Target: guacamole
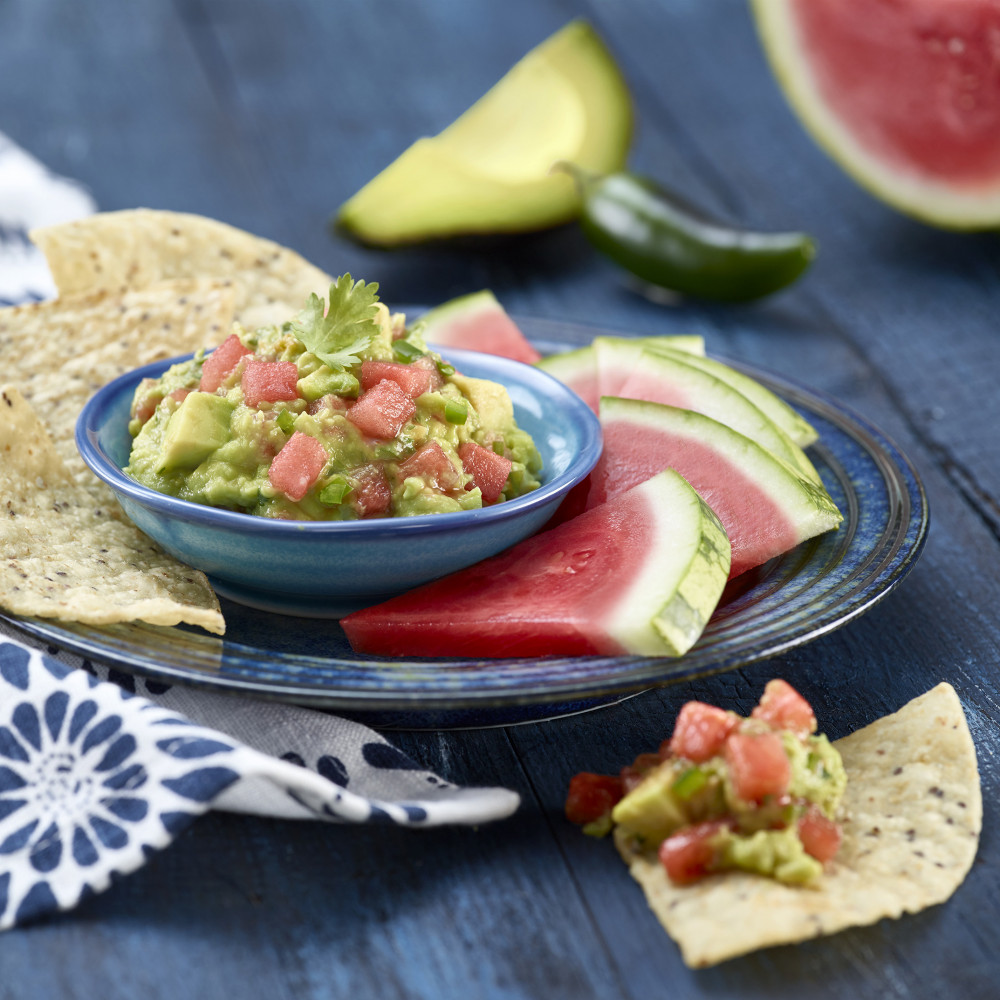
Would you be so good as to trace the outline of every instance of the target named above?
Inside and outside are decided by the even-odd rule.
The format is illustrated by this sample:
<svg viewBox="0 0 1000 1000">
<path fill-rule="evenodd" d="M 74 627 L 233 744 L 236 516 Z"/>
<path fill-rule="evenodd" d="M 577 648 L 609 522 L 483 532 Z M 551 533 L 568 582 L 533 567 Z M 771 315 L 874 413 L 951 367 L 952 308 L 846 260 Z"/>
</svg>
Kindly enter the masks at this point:
<svg viewBox="0 0 1000 1000">
<path fill-rule="evenodd" d="M 816 734 L 816 719 L 809 704 L 784 680 L 772 680 L 749 718 L 699 702 L 688 702 L 681 710 L 672 736 L 654 753 L 641 755 L 617 776 L 578 774 L 572 780 L 566 804 L 567 817 L 584 826 L 585 832 L 601 835 L 614 828 L 640 851 L 655 851 L 671 880 L 683 885 L 715 872 L 738 868 L 791 884 L 813 883 L 839 848 L 841 833 L 835 817 L 846 788 L 846 775 L 839 753 L 824 735 Z"/>
<path fill-rule="evenodd" d="M 313 295 L 304 310 L 284 324 L 250 331 L 237 325 L 216 351 L 173 366 L 158 379 L 144 379 L 134 394 L 129 427 L 133 440 L 127 474 L 154 490 L 194 502 L 266 517 L 303 520 L 342 520 L 455 512 L 505 501 L 538 488 L 542 461 L 530 435 L 516 426 L 511 400 L 503 385 L 462 375 L 439 356 L 427 350 L 418 325 L 408 329 L 403 314 L 391 314 L 375 293 L 377 286 L 343 276 L 331 286 L 328 303 Z"/>
</svg>

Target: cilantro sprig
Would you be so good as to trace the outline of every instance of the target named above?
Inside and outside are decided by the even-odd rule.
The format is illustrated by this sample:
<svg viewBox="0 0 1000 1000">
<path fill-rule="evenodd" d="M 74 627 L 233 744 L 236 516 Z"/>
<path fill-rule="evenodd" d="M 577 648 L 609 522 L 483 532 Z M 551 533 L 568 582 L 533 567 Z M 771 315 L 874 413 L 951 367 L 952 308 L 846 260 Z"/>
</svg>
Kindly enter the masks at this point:
<svg viewBox="0 0 1000 1000">
<path fill-rule="evenodd" d="M 379 331 L 377 321 L 378 283 L 354 282 L 347 272 L 330 285 L 328 306 L 316 293 L 311 294 L 304 309 L 291 321 L 291 329 L 311 353 L 317 356 L 334 371 L 342 370 L 360 361 L 359 354 L 368 347 Z"/>
</svg>

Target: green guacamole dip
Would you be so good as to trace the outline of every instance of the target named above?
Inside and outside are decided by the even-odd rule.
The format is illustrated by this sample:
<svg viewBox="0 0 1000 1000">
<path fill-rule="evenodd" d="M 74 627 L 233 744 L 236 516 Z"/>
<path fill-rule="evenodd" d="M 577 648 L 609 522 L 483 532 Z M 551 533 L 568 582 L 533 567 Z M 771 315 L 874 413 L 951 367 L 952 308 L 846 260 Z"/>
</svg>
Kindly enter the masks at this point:
<svg viewBox="0 0 1000 1000">
<path fill-rule="evenodd" d="M 407 328 L 403 314 L 391 314 L 375 295 L 378 286 L 342 276 L 331 286 L 328 304 L 314 295 L 299 316 L 279 326 L 248 331 L 236 325 L 230 337 L 214 352 L 171 367 L 160 379 L 142 381 L 134 396 L 129 427 L 133 440 L 127 474 L 155 491 L 198 503 L 276 519 L 341 520 L 454 512 L 505 501 L 538 488 L 542 461 L 530 436 L 516 425 L 509 395 L 501 384 L 460 375 L 442 357 L 427 350 L 418 326 Z"/>
</svg>

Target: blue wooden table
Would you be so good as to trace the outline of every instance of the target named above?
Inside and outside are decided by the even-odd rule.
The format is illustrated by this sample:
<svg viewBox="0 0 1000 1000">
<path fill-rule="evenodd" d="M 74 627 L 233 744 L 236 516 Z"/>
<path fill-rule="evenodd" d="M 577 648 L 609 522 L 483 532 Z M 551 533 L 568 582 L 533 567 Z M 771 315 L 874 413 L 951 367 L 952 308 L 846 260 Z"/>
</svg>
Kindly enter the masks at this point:
<svg viewBox="0 0 1000 1000">
<path fill-rule="evenodd" d="M 891 436 L 918 467 L 933 510 L 929 539 L 918 565 L 897 589 L 862 618 L 780 658 L 693 683 L 650 692 L 593 713 L 515 728 L 393 734 L 400 746 L 454 782 L 508 785 L 523 795 L 515 818 L 478 829 L 361 830 L 210 814 L 144 869 L 70 915 L 4 935 L 0 943 L 0 997 L 7 998 L 438 998 L 916 998 L 1000 996 L 1000 762 L 1000 280 L 997 236 L 942 233 L 897 215 L 854 186 L 808 139 L 776 91 L 742 0 L 543 0 L 396 2 L 388 0 L 148 0 L 8 0 L 0 5 L 0 128 L 54 169 L 87 183 L 102 209 L 145 206 L 204 213 L 293 247 L 328 271 L 377 279 L 387 301 L 431 303 L 490 286 L 511 312 L 593 323 L 637 333 L 702 333 L 713 353 L 758 364 L 832 394 Z M 746 711 L 773 675 L 786 676 L 810 699 L 830 736 L 844 735 L 948 678 L 963 699 L 978 750 L 986 810 L 981 848 L 970 875 L 949 903 L 901 920 L 758 954 L 698 973 L 686 970 L 609 844 L 584 838 L 561 818 L 567 780 L 579 769 L 608 770 L 659 742 L 682 702 L 694 696 Z M 620 60 L 636 100 L 639 124 L 632 163 L 725 217 L 765 229 L 802 228 L 818 237 L 822 251 L 811 274 L 793 290 L 753 307 L 659 306 L 635 295 L 571 226 L 480 253 L 451 249 L 379 253 L 332 239 L 325 226 L 329 213 L 416 137 L 444 127 L 533 45 L 579 13 L 590 18 Z"/>
</svg>

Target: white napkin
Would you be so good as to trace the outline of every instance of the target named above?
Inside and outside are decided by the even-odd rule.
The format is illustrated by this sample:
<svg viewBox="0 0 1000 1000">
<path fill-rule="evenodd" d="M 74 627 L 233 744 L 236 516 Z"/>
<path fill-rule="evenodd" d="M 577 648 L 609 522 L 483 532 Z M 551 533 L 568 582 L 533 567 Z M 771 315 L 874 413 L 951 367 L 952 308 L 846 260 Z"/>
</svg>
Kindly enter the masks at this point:
<svg viewBox="0 0 1000 1000">
<path fill-rule="evenodd" d="M 518 793 L 502 788 L 460 788 L 429 772 L 367 727 L 325 713 L 147 681 L 104 668 L 50 647 L 45 654 L 14 638 L 15 633 L 0 621 L 0 931 L 49 912 L 65 910 L 111 885 L 113 876 L 137 870 L 154 851 L 163 849 L 196 817 L 212 808 L 275 817 L 425 827 L 448 823 L 475 824 L 507 817 L 519 807 Z M 93 198 L 75 182 L 56 176 L 0 133 L 0 306 L 47 298 L 56 294 L 44 258 L 26 236 L 30 228 L 80 217 L 94 211 Z"/>
</svg>

